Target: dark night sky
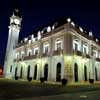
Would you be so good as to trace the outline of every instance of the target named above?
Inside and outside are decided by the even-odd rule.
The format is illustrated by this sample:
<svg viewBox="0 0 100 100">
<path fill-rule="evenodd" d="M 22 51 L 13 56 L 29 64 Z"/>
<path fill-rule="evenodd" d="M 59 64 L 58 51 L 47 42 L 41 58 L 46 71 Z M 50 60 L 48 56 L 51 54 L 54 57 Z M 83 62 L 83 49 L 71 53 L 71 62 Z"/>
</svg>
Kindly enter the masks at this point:
<svg viewBox="0 0 100 100">
<path fill-rule="evenodd" d="M 90 3 L 88 0 L 84 1 L 80 0 L 81 1 L 73 0 L 65 0 L 67 1 L 61 0 L 45 0 L 47 1 L 39 0 L 41 1 L 35 0 L 2 0 L 2 2 L 0 2 L 0 64 L 3 65 L 5 54 L 6 47 L 7 43 L 8 33 L 9 17 L 12 15 L 14 9 L 17 8 L 19 9 L 23 19 L 22 24 L 22 26 L 20 34 L 20 38 L 22 38 L 28 36 L 32 31 L 37 29 L 42 26 L 44 26 L 49 23 L 62 16 L 71 17 L 72 20 L 79 25 L 83 27 L 85 27 L 92 31 L 97 37 L 100 37 L 100 3 L 92 0 L 91 1 Z"/>
</svg>

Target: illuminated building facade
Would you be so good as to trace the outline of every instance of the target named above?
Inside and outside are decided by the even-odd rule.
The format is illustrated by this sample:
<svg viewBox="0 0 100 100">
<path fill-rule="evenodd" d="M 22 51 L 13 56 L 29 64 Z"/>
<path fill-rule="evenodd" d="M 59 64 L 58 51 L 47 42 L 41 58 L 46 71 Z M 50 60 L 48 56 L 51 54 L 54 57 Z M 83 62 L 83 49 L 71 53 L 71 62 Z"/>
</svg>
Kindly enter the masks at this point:
<svg viewBox="0 0 100 100">
<path fill-rule="evenodd" d="M 4 72 L 5 70 L 5 77 L 13 79 L 14 79 L 16 75 L 20 79 L 25 79 L 25 80 L 30 77 L 34 80 L 40 80 L 41 77 L 44 77 L 45 81 L 58 82 L 62 81 L 60 80 L 63 79 L 67 79 L 69 83 L 70 82 L 84 82 L 89 80 L 90 79 L 94 79 L 95 81 L 100 80 L 100 47 L 98 39 L 94 39 L 93 36 L 92 32 L 86 33 L 83 29 L 72 22 L 70 18 L 68 18 L 64 24 L 58 27 L 55 23 L 52 27 L 50 26 L 46 27 L 46 31 L 45 34 L 43 30 L 38 31 L 37 33 L 37 37 L 34 37 L 34 34 L 33 34 L 19 43 L 17 43 L 18 41 L 19 32 L 21 23 L 21 19 L 14 15 L 14 16 L 11 17 L 11 21 L 13 18 L 15 21 L 16 17 L 19 20 L 10 23 L 9 35 L 7 48 L 5 63 Z M 12 31 L 12 38 L 10 35 L 10 28 Z M 12 39 L 13 42 L 9 42 Z M 10 46 L 11 50 L 8 50 Z M 15 29 L 12 28 L 16 27 L 15 28 Z M 17 36 L 14 35 L 16 34 Z"/>
</svg>

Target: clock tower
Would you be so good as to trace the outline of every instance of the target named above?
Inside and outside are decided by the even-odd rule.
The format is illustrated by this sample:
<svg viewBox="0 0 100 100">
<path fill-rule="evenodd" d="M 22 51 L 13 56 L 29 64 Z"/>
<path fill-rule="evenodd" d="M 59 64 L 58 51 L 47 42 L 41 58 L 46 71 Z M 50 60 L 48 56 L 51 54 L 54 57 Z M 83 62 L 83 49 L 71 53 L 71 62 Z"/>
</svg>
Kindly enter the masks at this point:
<svg viewBox="0 0 100 100">
<path fill-rule="evenodd" d="M 10 26 L 7 28 L 9 28 L 9 32 L 7 45 L 5 58 L 4 67 L 4 77 L 7 78 L 11 78 L 11 66 L 12 68 L 14 64 L 15 52 L 15 48 L 18 42 L 19 35 L 21 24 L 22 18 L 21 18 L 18 16 L 14 15 L 14 12 L 13 14 L 10 18 Z"/>
</svg>

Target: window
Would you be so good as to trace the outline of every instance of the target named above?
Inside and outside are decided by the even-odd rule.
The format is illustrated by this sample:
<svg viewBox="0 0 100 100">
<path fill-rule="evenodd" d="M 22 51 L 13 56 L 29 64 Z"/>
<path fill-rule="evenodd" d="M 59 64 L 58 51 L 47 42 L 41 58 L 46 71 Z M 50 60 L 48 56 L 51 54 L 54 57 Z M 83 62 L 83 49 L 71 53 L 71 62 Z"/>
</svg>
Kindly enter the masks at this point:
<svg viewBox="0 0 100 100">
<path fill-rule="evenodd" d="M 79 50 L 78 49 L 78 44 L 75 43 L 75 51 Z"/>
<path fill-rule="evenodd" d="M 93 52 L 93 55 L 96 59 L 98 57 L 98 53 L 95 49 Z"/>
<path fill-rule="evenodd" d="M 21 53 L 21 57 L 24 57 L 25 54 L 23 50 Z"/>
<path fill-rule="evenodd" d="M 57 50 L 60 50 L 61 48 L 61 42 L 60 42 L 56 44 L 57 46 Z"/>
<path fill-rule="evenodd" d="M 83 48 L 83 51 L 86 55 L 86 48 Z"/>
<path fill-rule="evenodd" d="M 55 46 L 55 50 L 61 50 L 62 48 L 62 42 L 63 41 L 60 40 L 56 41 Z"/>
<path fill-rule="evenodd" d="M 83 45 L 83 52 L 84 54 L 88 54 L 88 47 L 85 45 Z"/>
<path fill-rule="evenodd" d="M 38 54 L 38 50 L 35 50 L 35 54 Z"/>
<path fill-rule="evenodd" d="M 45 44 L 44 47 L 44 53 L 48 53 L 49 51 L 49 44 Z"/>
<path fill-rule="evenodd" d="M 18 60 L 19 56 L 19 53 L 20 52 L 16 53 L 16 57 Z"/>
<path fill-rule="evenodd" d="M 34 55 L 37 55 L 39 52 L 39 48 L 37 47 L 38 48 L 34 48 Z"/>
<path fill-rule="evenodd" d="M 45 53 L 48 52 L 48 46 L 46 46 L 45 49 Z"/>
<path fill-rule="evenodd" d="M 32 50 L 30 48 L 27 52 L 27 56 L 31 56 L 32 54 Z"/>
<path fill-rule="evenodd" d="M 73 49 L 76 51 L 80 51 L 80 47 L 79 42 L 78 40 L 73 40 Z"/>
</svg>

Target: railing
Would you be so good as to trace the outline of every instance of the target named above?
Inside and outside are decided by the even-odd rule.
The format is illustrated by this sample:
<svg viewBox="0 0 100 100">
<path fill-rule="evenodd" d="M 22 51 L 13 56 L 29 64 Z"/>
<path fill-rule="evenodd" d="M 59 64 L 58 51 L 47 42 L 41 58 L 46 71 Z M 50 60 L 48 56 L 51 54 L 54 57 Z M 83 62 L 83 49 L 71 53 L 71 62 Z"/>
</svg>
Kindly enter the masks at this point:
<svg viewBox="0 0 100 100">
<path fill-rule="evenodd" d="M 42 57 L 48 57 L 50 55 L 48 53 L 44 53 L 43 52 Z"/>
<path fill-rule="evenodd" d="M 82 52 L 80 51 L 75 51 L 74 49 L 73 54 L 84 57 L 89 58 L 90 58 L 90 55 Z"/>
<path fill-rule="evenodd" d="M 22 58 L 16 58 L 18 59 L 14 59 L 14 62 L 22 61 Z"/>
<path fill-rule="evenodd" d="M 28 56 L 26 56 L 22 59 L 24 60 L 27 60 L 39 58 L 41 56 L 37 55 L 32 55 Z"/>
<path fill-rule="evenodd" d="M 77 51 L 74 50 L 73 52 L 75 55 L 82 56 L 82 52 L 77 50 Z"/>
<path fill-rule="evenodd" d="M 41 57 L 38 55 L 27 55 L 29 56 L 24 56 L 24 57 L 17 59 L 19 58 L 15 59 L 14 58 L 14 62 L 18 61 L 16 62 L 26 60 L 35 59 Z"/>
<path fill-rule="evenodd" d="M 58 55 L 63 54 L 63 50 L 57 50 L 53 52 L 54 57 L 56 55 Z"/>
</svg>

